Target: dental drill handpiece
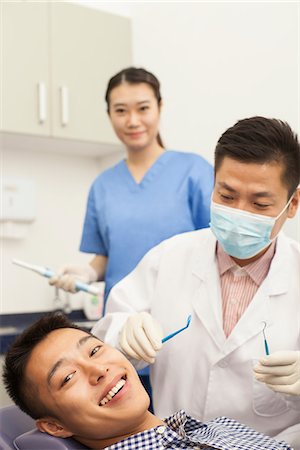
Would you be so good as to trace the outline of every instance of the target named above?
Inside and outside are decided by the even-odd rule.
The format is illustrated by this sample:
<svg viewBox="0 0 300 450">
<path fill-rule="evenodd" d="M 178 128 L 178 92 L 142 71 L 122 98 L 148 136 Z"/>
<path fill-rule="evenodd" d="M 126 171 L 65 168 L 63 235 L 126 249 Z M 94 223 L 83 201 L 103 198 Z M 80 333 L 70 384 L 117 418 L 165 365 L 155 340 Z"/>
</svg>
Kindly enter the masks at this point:
<svg viewBox="0 0 300 450">
<path fill-rule="evenodd" d="M 51 269 L 41 266 L 39 266 L 23 262 L 19 260 L 14 259 L 12 262 L 17 265 L 24 268 L 31 270 L 47 278 L 51 278 L 56 275 L 55 274 Z M 76 280 L 75 287 L 77 291 L 82 291 L 87 292 L 93 295 L 98 295 L 100 291 L 95 286 L 91 286 L 85 283 Z"/>
</svg>

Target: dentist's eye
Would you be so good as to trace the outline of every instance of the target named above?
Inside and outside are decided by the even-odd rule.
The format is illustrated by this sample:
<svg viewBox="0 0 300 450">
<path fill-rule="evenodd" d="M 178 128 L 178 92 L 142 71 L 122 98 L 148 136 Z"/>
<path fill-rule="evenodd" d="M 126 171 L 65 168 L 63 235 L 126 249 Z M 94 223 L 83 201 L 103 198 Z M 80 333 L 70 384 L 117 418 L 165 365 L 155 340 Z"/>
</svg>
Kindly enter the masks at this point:
<svg viewBox="0 0 300 450">
<path fill-rule="evenodd" d="M 97 345 L 99 346 L 94 347 L 90 353 L 90 357 L 91 357 L 97 353 L 101 347 L 102 346 Z"/>
<path fill-rule="evenodd" d="M 75 372 L 68 374 L 63 380 L 63 381 L 61 385 L 62 387 L 70 381 L 73 377 L 76 372 Z"/>
<path fill-rule="evenodd" d="M 224 201 L 229 201 L 233 200 L 233 197 L 228 195 L 220 194 L 221 199 L 226 200 Z"/>
<path fill-rule="evenodd" d="M 261 209 L 263 209 L 267 208 L 271 206 L 272 205 L 268 204 L 255 203 L 255 206 Z"/>
</svg>

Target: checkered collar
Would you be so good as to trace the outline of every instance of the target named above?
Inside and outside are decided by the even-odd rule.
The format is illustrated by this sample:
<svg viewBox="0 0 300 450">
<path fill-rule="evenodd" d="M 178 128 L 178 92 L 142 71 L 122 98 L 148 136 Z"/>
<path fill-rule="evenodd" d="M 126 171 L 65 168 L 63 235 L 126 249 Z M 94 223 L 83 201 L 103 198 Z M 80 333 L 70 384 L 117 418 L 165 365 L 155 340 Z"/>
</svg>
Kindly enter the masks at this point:
<svg viewBox="0 0 300 450">
<path fill-rule="evenodd" d="M 220 417 L 204 424 L 188 415 L 182 410 L 164 420 L 165 425 L 161 425 L 129 437 L 126 439 L 110 446 L 105 450 L 161 450 L 170 449 L 195 450 L 199 449 L 214 450 L 231 450 L 234 448 L 237 450 L 293 450 L 289 445 L 283 442 L 279 442 L 231 419 L 224 417 Z"/>
<path fill-rule="evenodd" d="M 195 446 L 187 447 L 185 441 L 187 431 L 191 431 L 193 429 L 199 429 L 199 424 L 200 422 L 187 415 L 185 411 L 181 410 L 176 413 L 163 420 L 166 425 L 161 425 L 129 437 L 126 439 L 110 446 L 105 449 L 108 450 L 162 450 L 166 448 L 192 448 Z"/>
</svg>

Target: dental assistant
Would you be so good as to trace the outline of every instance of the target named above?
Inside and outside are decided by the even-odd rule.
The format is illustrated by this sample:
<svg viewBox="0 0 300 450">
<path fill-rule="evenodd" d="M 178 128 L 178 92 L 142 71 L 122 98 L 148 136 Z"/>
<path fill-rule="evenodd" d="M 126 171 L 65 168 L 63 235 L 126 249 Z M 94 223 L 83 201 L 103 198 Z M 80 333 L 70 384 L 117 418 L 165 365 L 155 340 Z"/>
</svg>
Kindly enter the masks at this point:
<svg viewBox="0 0 300 450">
<path fill-rule="evenodd" d="M 110 79 L 105 96 L 109 118 L 116 134 L 126 149 L 127 157 L 97 177 L 90 189 L 80 248 L 82 252 L 90 253 L 95 255 L 88 265 L 79 266 L 71 265 L 64 266 L 59 272 L 59 278 L 51 279 L 50 283 L 69 291 L 75 292 L 75 279 L 88 283 L 105 279 L 105 302 L 112 287 L 134 269 L 137 264 L 147 251 L 165 239 L 177 234 L 209 226 L 210 212 L 210 199 L 214 181 L 213 168 L 204 158 L 195 154 L 165 149 L 159 134 L 159 126 L 162 103 L 159 81 L 153 74 L 143 69 L 131 67 L 123 70 Z"/>
<path fill-rule="evenodd" d="M 151 364 L 151 380 L 155 413 L 162 417 L 176 411 L 180 405 L 190 414 L 204 422 L 218 415 L 230 416 L 262 432 L 285 439 L 296 449 L 300 449 L 300 245 L 280 232 L 284 222 L 294 217 L 299 204 L 300 160 L 300 146 L 296 135 L 285 122 L 261 117 L 252 117 L 238 122 L 221 136 L 215 149 L 215 183 L 212 200 L 210 229 L 189 232 L 170 238 L 154 248 L 144 257 L 135 270 L 113 288 L 109 297 L 107 314 L 92 330 L 95 335 L 122 350 L 140 368 L 145 361 Z M 183 325 L 191 312 L 192 318 L 189 328 L 163 345 L 161 341 L 162 337 Z M 264 324 L 270 355 L 266 356 L 263 334 Z"/>
</svg>

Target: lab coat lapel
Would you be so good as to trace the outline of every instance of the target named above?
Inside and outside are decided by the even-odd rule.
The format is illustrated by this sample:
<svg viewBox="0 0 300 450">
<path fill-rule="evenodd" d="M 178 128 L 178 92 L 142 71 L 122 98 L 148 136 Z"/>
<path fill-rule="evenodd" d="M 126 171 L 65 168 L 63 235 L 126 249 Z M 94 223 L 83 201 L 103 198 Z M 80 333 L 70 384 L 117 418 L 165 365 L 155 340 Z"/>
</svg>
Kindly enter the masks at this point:
<svg viewBox="0 0 300 450">
<path fill-rule="evenodd" d="M 215 255 L 216 243 L 214 236 L 210 232 L 205 243 L 201 248 L 201 255 L 196 256 L 192 274 L 197 278 L 198 283 L 192 300 L 192 304 L 195 312 L 215 343 L 223 353 L 225 355 L 230 353 L 250 339 L 254 336 L 262 332 L 264 321 L 269 326 L 273 324 L 272 309 L 272 302 L 276 296 L 288 291 L 288 275 L 286 271 L 288 256 L 286 251 L 287 245 L 285 236 L 281 234 L 277 239 L 276 253 L 273 259 L 268 276 L 261 285 L 249 306 L 227 339 L 223 331 L 222 310 L 222 306 L 220 284 L 220 279 Z"/>
<path fill-rule="evenodd" d="M 262 334 L 262 330 L 264 326 L 263 322 L 266 322 L 267 328 L 273 324 L 272 306 L 272 302 L 277 300 L 275 297 L 288 291 L 288 276 L 285 269 L 288 266 L 286 261 L 288 256 L 285 247 L 285 241 L 287 239 L 283 236 L 278 237 L 276 252 L 270 267 L 269 273 L 261 285 L 256 294 L 241 318 L 226 341 L 224 349 L 224 355 L 228 354 L 241 346 L 255 335 Z"/>
<path fill-rule="evenodd" d="M 201 321 L 203 325 L 220 350 L 223 348 L 225 340 L 222 323 L 222 309 L 220 289 L 220 282 L 217 263 L 216 265 L 216 240 L 211 231 L 207 236 L 207 240 L 201 247 L 200 252 L 202 253 L 196 255 L 193 271 L 193 275 L 196 280 L 196 286 L 192 301 L 192 305 L 197 316 Z"/>
<path fill-rule="evenodd" d="M 259 334 L 261 334 L 264 327 L 264 322 L 266 323 L 268 328 L 273 322 L 270 305 L 269 289 L 267 285 L 262 284 L 255 296 L 242 316 L 227 339 L 224 348 L 224 355 L 228 354 L 240 347 L 253 337 Z M 261 337 L 263 343 L 263 336 L 262 338 Z"/>
</svg>

